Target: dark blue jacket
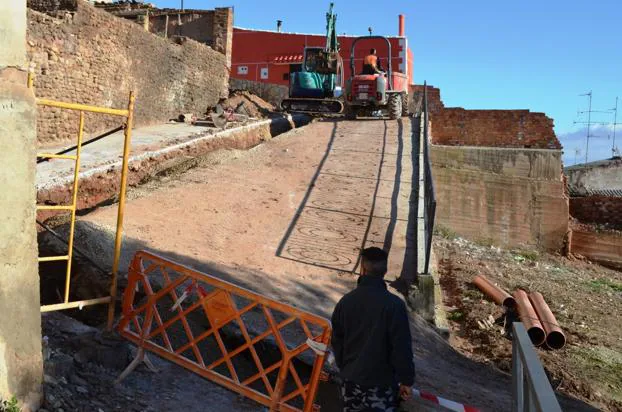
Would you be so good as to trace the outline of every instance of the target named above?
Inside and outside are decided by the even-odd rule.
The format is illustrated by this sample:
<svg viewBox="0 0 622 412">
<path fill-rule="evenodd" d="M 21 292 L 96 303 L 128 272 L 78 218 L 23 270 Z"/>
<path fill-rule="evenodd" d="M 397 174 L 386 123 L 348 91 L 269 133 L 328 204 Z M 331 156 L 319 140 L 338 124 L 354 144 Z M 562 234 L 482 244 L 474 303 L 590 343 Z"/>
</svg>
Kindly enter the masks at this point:
<svg viewBox="0 0 622 412">
<path fill-rule="evenodd" d="M 410 386 L 414 384 L 415 374 L 412 347 L 412 342 L 407 311 L 404 302 L 388 291 L 383 279 L 371 276 L 360 276 L 357 288 L 344 296 L 337 304 L 332 316 L 332 344 L 336 362 L 342 378 L 360 385 L 380 388 L 396 386 L 398 383 Z"/>
</svg>

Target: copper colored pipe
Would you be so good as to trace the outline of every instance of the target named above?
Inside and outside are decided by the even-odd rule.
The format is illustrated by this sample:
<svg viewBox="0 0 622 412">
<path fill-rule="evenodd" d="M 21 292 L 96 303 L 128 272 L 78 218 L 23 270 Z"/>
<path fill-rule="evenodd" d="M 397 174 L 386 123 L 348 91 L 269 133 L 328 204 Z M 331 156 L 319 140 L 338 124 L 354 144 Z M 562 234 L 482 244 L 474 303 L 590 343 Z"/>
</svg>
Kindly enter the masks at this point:
<svg viewBox="0 0 622 412">
<path fill-rule="evenodd" d="M 520 289 L 514 292 L 514 296 L 516 300 L 519 317 L 522 322 L 523 323 L 532 342 L 536 346 L 541 346 L 545 341 L 546 335 L 541 323 L 532 305 L 529 300 L 527 293 L 523 290 Z"/>
<path fill-rule="evenodd" d="M 493 299 L 497 304 L 512 308 L 516 307 L 516 302 L 514 298 L 508 293 L 504 290 L 495 285 L 483 275 L 478 275 L 473 279 L 473 283 L 486 295 Z"/>
<path fill-rule="evenodd" d="M 546 344 L 551 349 L 560 349 L 564 347 L 566 342 L 566 338 L 556 319 L 542 295 L 538 292 L 529 293 L 529 298 L 543 326 L 546 333 Z"/>
</svg>

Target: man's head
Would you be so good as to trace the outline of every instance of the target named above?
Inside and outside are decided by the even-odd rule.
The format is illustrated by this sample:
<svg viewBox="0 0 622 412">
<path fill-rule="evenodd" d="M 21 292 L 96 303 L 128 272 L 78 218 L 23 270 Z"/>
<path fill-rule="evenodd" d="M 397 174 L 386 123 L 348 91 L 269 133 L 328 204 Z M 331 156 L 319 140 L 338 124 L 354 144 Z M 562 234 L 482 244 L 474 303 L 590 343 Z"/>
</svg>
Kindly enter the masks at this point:
<svg viewBox="0 0 622 412">
<path fill-rule="evenodd" d="M 371 49 L 370 50 L 370 54 L 372 55 L 376 55 L 376 50 L 377 49 L 373 48 Z"/>
<path fill-rule="evenodd" d="M 361 266 L 362 270 L 360 274 L 368 276 L 374 276 L 383 278 L 387 271 L 387 266 L 388 254 L 383 250 L 376 247 L 365 248 L 361 253 Z"/>
</svg>

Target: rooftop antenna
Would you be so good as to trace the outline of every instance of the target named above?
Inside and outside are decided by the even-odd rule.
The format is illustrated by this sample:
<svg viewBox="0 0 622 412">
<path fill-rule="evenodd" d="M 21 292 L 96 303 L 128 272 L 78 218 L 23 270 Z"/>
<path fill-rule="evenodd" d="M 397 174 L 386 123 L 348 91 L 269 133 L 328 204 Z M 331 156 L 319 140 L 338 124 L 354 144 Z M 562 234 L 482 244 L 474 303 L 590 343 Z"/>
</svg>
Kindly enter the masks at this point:
<svg viewBox="0 0 622 412">
<path fill-rule="evenodd" d="M 611 110 L 604 111 L 596 110 L 592 110 L 592 99 L 593 95 L 591 90 L 587 93 L 582 94 L 578 96 L 587 96 L 589 101 L 589 107 L 587 111 L 577 111 L 577 116 L 587 113 L 588 117 L 587 122 L 577 121 L 572 122 L 575 124 L 586 124 L 587 126 L 585 156 L 585 163 L 588 164 L 589 144 L 590 138 L 599 137 L 599 136 L 591 134 L 591 126 L 595 124 L 602 125 L 606 125 L 609 123 L 603 122 L 592 122 L 591 117 L 592 113 L 611 113 Z"/>
<path fill-rule="evenodd" d="M 574 165 L 578 164 L 578 160 L 577 159 L 578 157 L 581 153 L 581 149 L 579 147 L 575 147 L 574 152 L 575 154 Z"/>
<path fill-rule="evenodd" d="M 372 36 L 372 34 L 373 30 L 371 26 L 369 28 L 368 26 L 368 31 L 370 36 Z"/>
<path fill-rule="evenodd" d="M 613 109 L 614 114 L 613 131 L 612 153 L 612 157 L 620 156 L 620 152 L 616 145 L 615 146 L 616 134 L 617 119 L 618 105 L 618 98 L 616 95 L 616 101 L 615 106 Z"/>
<path fill-rule="evenodd" d="M 277 20 L 277 32 L 279 32 L 280 33 L 282 29 L 282 25 L 283 21 L 281 20 Z"/>
</svg>

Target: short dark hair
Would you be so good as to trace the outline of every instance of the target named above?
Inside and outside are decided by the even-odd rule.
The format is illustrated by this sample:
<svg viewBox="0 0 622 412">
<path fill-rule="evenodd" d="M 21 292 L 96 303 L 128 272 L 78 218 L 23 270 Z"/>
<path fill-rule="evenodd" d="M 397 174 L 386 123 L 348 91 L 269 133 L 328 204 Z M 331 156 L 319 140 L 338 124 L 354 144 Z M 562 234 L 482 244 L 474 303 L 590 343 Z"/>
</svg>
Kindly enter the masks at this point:
<svg viewBox="0 0 622 412">
<path fill-rule="evenodd" d="M 371 247 L 362 250 L 361 255 L 361 265 L 365 270 L 365 274 L 375 276 L 382 277 L 386 274 L 387 270 L 388 255 L 386 251 L 377 247 Z"/>
<path fill-rule="evenodd" d="M 370 54 L 374 54 L 376 53 L 376 49 L 375 48 L 371 48 L 370 50 Z"/>
</svg>

